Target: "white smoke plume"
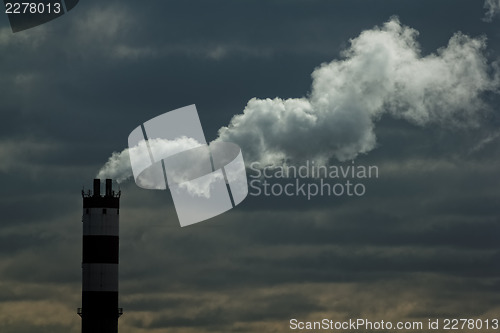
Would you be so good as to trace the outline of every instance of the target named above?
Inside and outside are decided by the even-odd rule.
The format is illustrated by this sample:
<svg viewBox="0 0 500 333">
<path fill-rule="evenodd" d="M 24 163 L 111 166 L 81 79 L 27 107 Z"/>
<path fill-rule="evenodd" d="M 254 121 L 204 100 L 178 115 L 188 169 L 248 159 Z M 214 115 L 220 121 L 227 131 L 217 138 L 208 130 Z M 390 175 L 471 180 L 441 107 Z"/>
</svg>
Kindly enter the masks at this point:
<svg viewBox="0 0 500 333">
<path fill-rule="evenodd" d="M 188 138 L 184 136 L 174 140 L 168 140 L 157 138 L 147 140 L 149 148 L 146 147 L 144 140 L 140 143 L 144 143 L 144 147 L 138 146 L 124 149 L 122 152 L 113 152 L 111 156 L 103 167 L 101 168 L 96 177 L 100 179 L 110 178 L 120 183 L 133 176 L 130 155 L 132 153 L 137 161 L 136 163 L 136 167 L 141 170 L 149 166 L 151 162 L 149 151 L 155 154 L 155 156 L 171 156 L 184 151 L 188 151 L 196 147 L 202 146 L 202 144 L 192 138 Z M 158 184 L 144 184 L 153 187 Z"/>
<path fill-rule="evenodd" d="M 385 114 L 422 126 L 430 123 L 446 126 L 476 126 L 479 113 L 487 108 L 480 99 L 484 92 L 498 92 L 500 76 L 496 67 L 488 64 L 483 52 L 486 46 L 486 38 L 474 38 L 458 33 L 451 37 L 447 46 L 440 49 L 434 54 L 422 56 L 416 39 L 418 35 L 417 31 L 401 24 L 397 18 L 393 18 L 382 26 L 365 31 L 351 41 L 351 46 L 342 53 L 343 59 L 323 64 L 312 72 L 312 86 L 310 94 L 306 97 L 293 99 L 251 99 L 242 114 L 234 116 L 229 125 L 220 129 L 217 141 L 234 142 L 242 148 L 246 163 L 257 161 L 266 164 L 294 163 L 309 159 L 325 164 L 331 157 L 343 161 L 355 158 L 358 154 L 370 152 L 376 146 L 375 125 L 380 117 Z M 121 181 L 131 176 L 127 149 L 119 153 L 114 153 L 98 174 L 102 177 L 114 178 Z"/>
<path fill-rule="evenodd" d="M 486 108 L 481 99 L 481 94 L 488 91 L 497 91 L 499 86 L 499 75 L 494 66 L 489 66 L 483 52 L 486 45 L 484 38 L 473 39 L 458 32 L 450 39 L 447 46 L 428 56 L 421 56 L 417 41 L 418 31 L 400 24 L 398 18 L 393 18 L 381 27 L 365 31 L 351 41 L 351 47 L 343 52 L 344 59 L 323 64 L 312 73 L 312 89 L 308 97 L 293 99 L 251 99 L 242 114 L 234 116 L 229 125 L 220 129 L 218 140 L 237 143 L 245 154 L 245 160 L 272 164 L 293 163 L 306 159 L 312 159 L 325 163 L 332 157 L 342 161 L 355 158 L 359 153 L 366 153 L 375 148 L 376 142 L 374 131 L 376 121 L 384 114 L 403 119 L 420 126 L 432 123 L 447 126 L 466 126 L 475 125 L 479 113 Z"/>
<path fill-rule="evenodd" d="M 129 155 L 129 151 L 128 148 L 120 152 L 113 152 L 112 154 L 102 168 L 101 168 L 95 178 L 102 179 L 107 179 L 107 178 L 115 180 L 118 184 L 122 182 L 133 176 L 131 166 Z"/>
<path fill-rule="evenodd" d="M 494 17 L 500 14 L 500 0 L 486 0 L 484 4 L 484 7 L 487 11 L 483 20 L 487 22 L 492 22 Z"/>
</svg>

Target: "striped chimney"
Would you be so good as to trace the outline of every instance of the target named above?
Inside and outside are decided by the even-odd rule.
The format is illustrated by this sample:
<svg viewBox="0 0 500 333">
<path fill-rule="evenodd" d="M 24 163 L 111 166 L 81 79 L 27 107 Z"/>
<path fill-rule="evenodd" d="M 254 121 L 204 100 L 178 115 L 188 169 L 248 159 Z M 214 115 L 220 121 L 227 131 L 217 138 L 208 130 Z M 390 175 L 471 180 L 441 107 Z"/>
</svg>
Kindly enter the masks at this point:
<svg viewBox="0 0 500 333">
<path fill-rule="evenodd" d="M 112 189 L 112 179 L 106 179 L 105 194 L 101 195 L 100 190 L 101 184 L 100 179 L 94 179 L 93 190 L 86 193 L 82 190 L 83 204 L 83 249 L 82 272 L 82 307 L 77 310 L 82 319 L 82 333 L 118 333 L 118 319 L 122 313 L 122 309 L 118 307 L 118 274 L 119 252 L 119 208 L 120 192 L 115 193 Z"/>
</svg>

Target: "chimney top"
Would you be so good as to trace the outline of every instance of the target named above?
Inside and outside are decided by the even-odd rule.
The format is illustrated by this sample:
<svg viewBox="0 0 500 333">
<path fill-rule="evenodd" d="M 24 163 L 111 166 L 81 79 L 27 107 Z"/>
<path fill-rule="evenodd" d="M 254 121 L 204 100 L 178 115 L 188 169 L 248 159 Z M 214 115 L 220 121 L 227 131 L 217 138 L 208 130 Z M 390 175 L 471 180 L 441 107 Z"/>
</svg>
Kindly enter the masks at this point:
<svg viewBox="0 0 500 333">
<path fill-rule="evenodd" d="M 93 196 L 95 197 L 99 197 L 100 195 L 100 179 L 94 179 L 93 186 Z"/>
<path fill-rule="evenodd" d="M 109 197 L 112 196 L 112 179 L 106 179 L 105 182 L 105 196 Z"/>
</svg>

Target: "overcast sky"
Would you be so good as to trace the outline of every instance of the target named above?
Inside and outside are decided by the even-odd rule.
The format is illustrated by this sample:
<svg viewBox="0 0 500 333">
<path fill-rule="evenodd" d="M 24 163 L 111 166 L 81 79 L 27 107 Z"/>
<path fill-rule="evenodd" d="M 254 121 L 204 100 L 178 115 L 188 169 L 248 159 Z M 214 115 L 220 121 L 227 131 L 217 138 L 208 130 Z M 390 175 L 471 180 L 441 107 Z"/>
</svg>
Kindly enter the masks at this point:
<svg viewBox="0 0 500 333">
<path fill-rule="evenodd" d="M 402 0 L 146 1 L 82 1 L 72 11 L 54 21 L 13 35 L 6 15 L 0 15 L 0 175 L 2 182 L 0 189 L 0 331 L 10 333 L 75 333 L 80 331 L 81 281 L 81 187 L 90 188 L 94 177 L 112 154 L 126 149 L 128 134 L 143 122 L 165 112 L 195 103 L 208 141 L 223 140 L 239 143 L 246 162 L 279 163 L 284 159 L 299 164 L 309 159 L 330 165 L 378 165 L 379 178 L 367 180 L 364 197 L 268 197 L 251 195 L 235 209 L 202 223 L 181 228 L 169 192 L 138 189 L 132 179 L 121 183 L 120 242 L 120 305 L 125 311 L 118 324 L 121 333 L 200 332 L 289 332 L 289 318 L 304 320 L 363 318 L 398 321 L 434 318 L 498 318 L 500 307 L 500 14 L 500 2 L 489 0 Z"/>
</svg>

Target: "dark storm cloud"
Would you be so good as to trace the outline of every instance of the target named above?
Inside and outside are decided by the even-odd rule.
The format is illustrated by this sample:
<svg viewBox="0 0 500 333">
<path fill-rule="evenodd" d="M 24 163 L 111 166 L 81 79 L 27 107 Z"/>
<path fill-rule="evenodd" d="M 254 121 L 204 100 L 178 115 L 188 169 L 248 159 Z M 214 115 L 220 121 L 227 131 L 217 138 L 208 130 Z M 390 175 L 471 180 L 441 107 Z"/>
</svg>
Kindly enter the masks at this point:
<svg viewBox="0 0 500 333">
<path fill-rule="evenodd" d="M 447 165 L 424 175 L 420 174 L 423 168 L 401 168 L 400 175 L 388 175 L 377 180 L 377 185 L 370 188 L 372 195 L 360 200 L 348 200 L 329 209 L 327 201 L 313 211 L 273 207 L 274 198 L 262 199 L 269 202 L 256 205 L 253 211 L 230 212 L 223 216 L 182 231 L 175 228 L 177 220 L 171 206 L 159 212 L 127 212 L 124 222 L 127 226 L 122 235 L 126 238 L 136 235 L 141 237 L 125 243 L 123 252 L 128 258 L 145 255 L 152 260 L 126 269 L 123 273 L 131 278 L 147 276 L 159 286 L 166 280 L 171 281 L 162 286 L 175 288 L 180 282 L 200 289 L 224 289 L 227 284 L 234 286 L 262 286 L 270 283 L 307 281 L 358 280 L 360 270 L 364 279 L 381 278 L 403 273 L 425 271 L 456 275 L 489 277 L 497 272 L 491 266 L 498 255 L 498 209 L 488 193 L 491 189 L 481 185 L 482 191 L 461 191 L 457 179 L 470 177 L 470 182 L 478 182 L 473 173 L 450 176 Z M 497 171 L 487 168 L 479 171 L 485 179 L 491 178 Z M 156 273 L 158 264 L 170 273 L 166 277 Z M 153 215 L 162 216 L 148 229 L 143 229 L 154 221 Z M 132 225 L 140 215 L 145 223 Z M 436 180 L 443 191 L 436 190 Z M 156 223 L 167 223 L 167 227 Z"/>
<path fill-rule="evenodd" d="M 267 295 L 246 295 L 247 301 L 261 305 L 256 307 L 246 308 L 248 307 L 241 308 L 242 304 L 228 311 L 223 307 L 217 307 L 207 308 L 203 307 L 201 311 L 197 311 L 196 316 L 160 317 L 156 318 L 148 324 L 137 322 L 136 326 L 140 327 L 155 328 L 178 327 L 218 327 L 222 329 L 225 326 L 237 322 L 248 322 L 265 320 L 280 319 L 292 313 L 296 315 L 303 315 L 313 311 L 320 311 L 325 309 L 316 303 L 312 298 L 297 292 L 292 293 L 271 293 Z M 193 298 L 188 302 L 184 302 L 175 306 L 181 305 L 184 308 L 195 308 L 200 305 L 198 299 Z M 163 310 L 162 306 L 168 306 L 169 302 L 159 303 L 155 310 Z"/>
<path fill-rule="evenodd" d="M 146 120 L 177 107 L 196 103 L 208 139 L 215 139 L 217 130 L 243 109 L 250 98 L 301 97 L 310 90 L 310 72 L 321 63 L 339 59 L 339 51 L 348 47 L 350 39 L 398 14 L 402 23 L 419 31 L 423 57 L 443 46 L 459 30 L 473 38 L 488 37 L 485 55 L 489 63 L 497 59 L 500 46 L 496 25 L 482 22 L 482 2 L 471 1 L 227 1 L 83 2 L 68 14 L 48 24 L 13 36 L 4 16 L 0 20 L 0 87 L 1 91 L 0 158 L 2 227 L 0 233 L 0 332 L 79 332 L 80 319 L 74 311 L 80 304 L 81 208 L 80 189 L 91 186 L 91 179 L 113 150 L 124 149 L 129 131 Z M 359 157 L 359 163 L 380 165 L 381 177 L 369 182 L 367 195 L 359 200 L 322 198 L 312 200 L 250 197 L 235 210 L 195 226 L 180 229 L 169 193 L 140 190 L 131 182 L 122 184 L 120 288 L 125 314 L 120 320 L 120 332 L 147 333 L 168 328 L 170 332 L 233 331 L 260 332 L 287 331 L 289 316 L 345 318 L 355 314 L 394 319 L 445 315 L 486 315 L 498 307 L 498 193 L 498 113 L 492 112 L 479 128 L 459 131 L 422 128 L 384 117 L 376 130 L 379 145 L 368 155 Z M 484 101 L 497 106 L 497 96 Z"/>
</svg>

